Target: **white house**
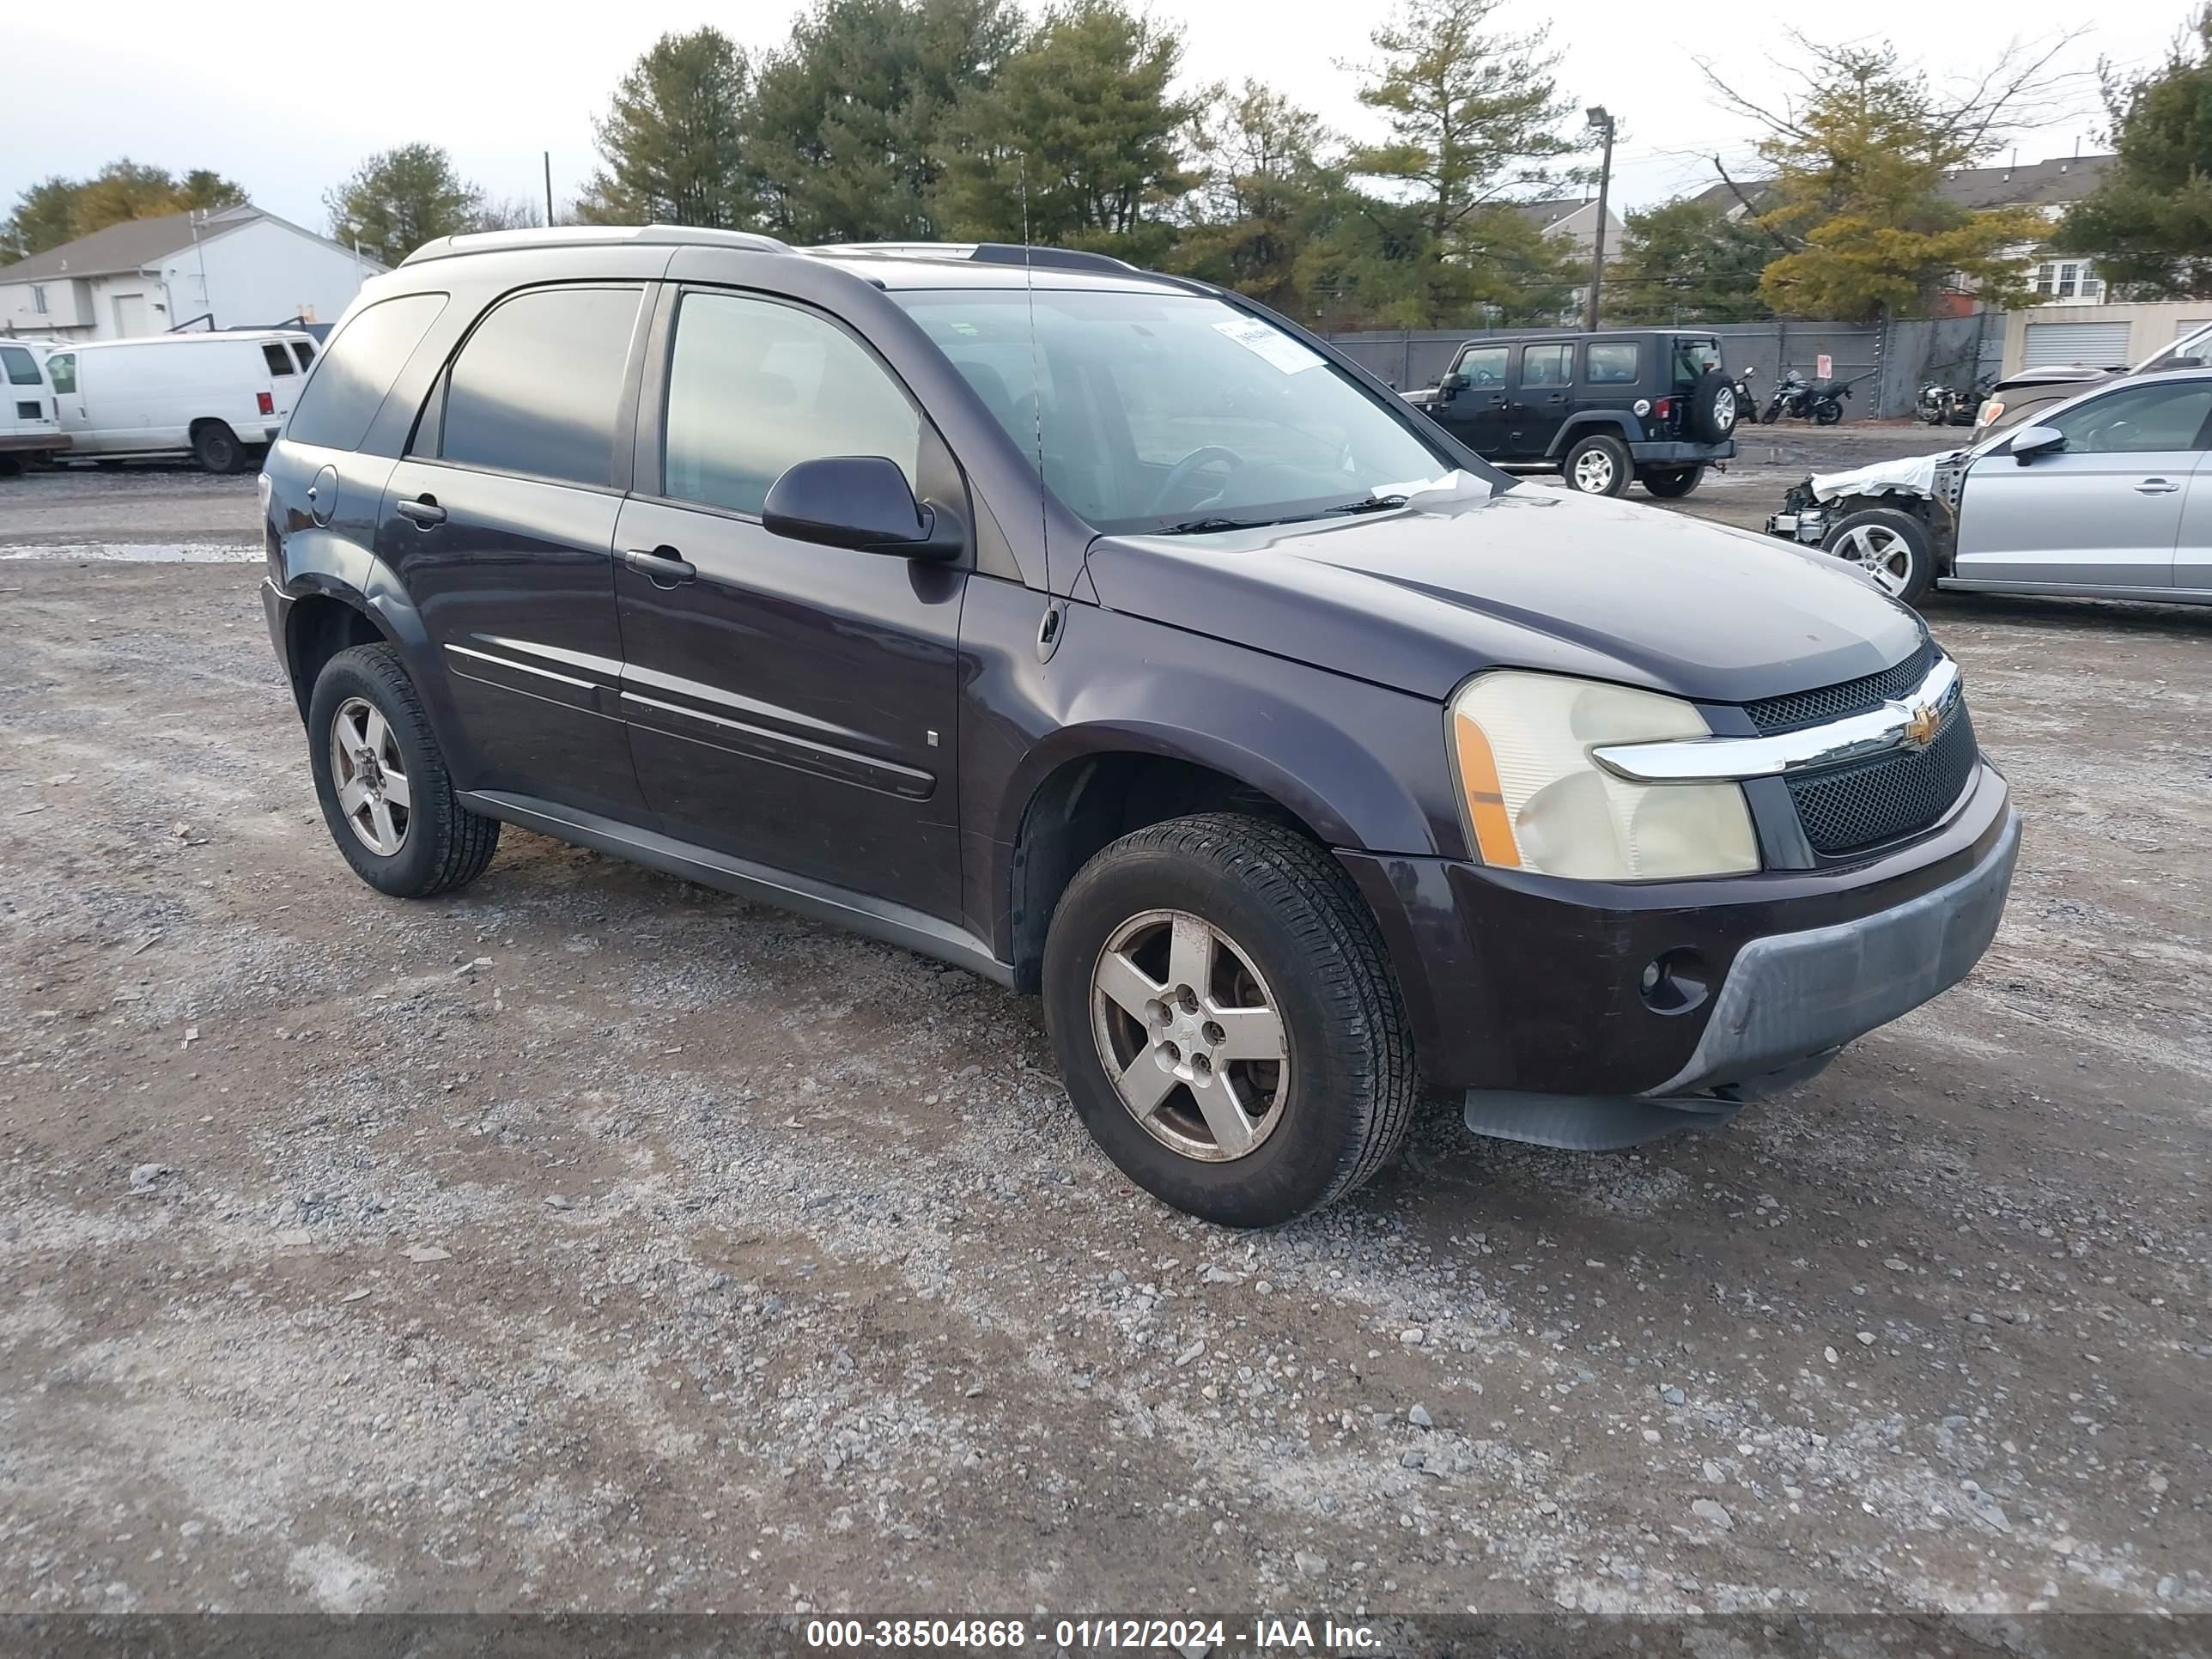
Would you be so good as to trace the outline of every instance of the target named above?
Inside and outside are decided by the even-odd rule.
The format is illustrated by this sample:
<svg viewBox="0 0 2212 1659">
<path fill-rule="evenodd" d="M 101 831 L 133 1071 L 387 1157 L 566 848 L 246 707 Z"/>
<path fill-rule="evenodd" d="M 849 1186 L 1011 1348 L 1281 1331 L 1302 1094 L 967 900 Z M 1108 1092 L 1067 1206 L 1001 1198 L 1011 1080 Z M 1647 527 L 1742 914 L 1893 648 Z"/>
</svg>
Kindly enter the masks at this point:
<svg viewBox="0 0 2212 1659">
<path fill-rule="evenodd" d="M 1572 198 L 1515 204 L 1521 214 L 1537 229 L 1551 239 L 1566 240 L 1585 260 L 1594 257 L 1599 219 L 1595 198 Z M 1617 254 L 1626 237 L 1626 226 L 1608 204 L 1605 211 L 1605 243 L 1609 258 Z"/>
<path fill-rule="evenodd" d="M 380 263 L 249 204 L 234 208 L 170 215 L 118 223 L 0 269 L 0 335 L 77 342 L 156 334 L 180 327 L 216 328 L 273 325 L 291 320 L 334 322 L 364 281 L 385 270 Z"/>
</svg>

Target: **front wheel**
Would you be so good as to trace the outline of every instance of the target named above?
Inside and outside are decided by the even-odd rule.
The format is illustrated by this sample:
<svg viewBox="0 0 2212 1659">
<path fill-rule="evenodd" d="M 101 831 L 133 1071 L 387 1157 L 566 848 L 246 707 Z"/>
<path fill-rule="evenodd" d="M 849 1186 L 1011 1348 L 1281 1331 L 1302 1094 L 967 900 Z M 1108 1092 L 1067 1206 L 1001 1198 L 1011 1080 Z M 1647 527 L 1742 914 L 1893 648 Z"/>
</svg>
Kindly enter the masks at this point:
<svg viewBox="0 0 2212 1659">
<path fill-rule="evenodd" d="M 1276 1225 L 1337 1199 L 1384 1167 L 1403 1139 L 1419 1093 L 1414 1054 L 1403 1008 L 1372 914 L 1325 849 L 1284 825 L 1241 814 L 1208 813 L 1170 821 L 1121 837 L 1079 872 L 1054 912 L 1042 964 L 1045 1012 L 1066 1089 L 1091 1134 L 1125 1175 L 1166 1203 L 1212 1223 L 1245 1228 Z"/>
<path fill-rule="evenodd" d="M 1670 468 L 1649 468 L 1643 473 L 1641 480 L 1650 495 L 1664 499 L 1675 499 L 1687 496 L 1699 486 L 1705 470 L 1701 465 Z"/>
<path fill-rule="evenodd" d="M 1579 492 L 1618 496 L 1625 491 L 1631 479 L 1631 457 L 1626 446 L 1617 438 L 1599 434 L 1582 438 L 1565 453 L 1562 471 L 1568 487 Z"/>
<path fill-rule="evenodd" d="M 1935 575 L 1933 554 L 1926 526 L 1909 513 L 1890 508 L 1867 508 L 1844 515 L 1831 527 L 1822 543 L 1824 550 L 1859 566 L 1882 591 L 1908 605 L 1917 604 L 1931 585 Z"/>
</svg>

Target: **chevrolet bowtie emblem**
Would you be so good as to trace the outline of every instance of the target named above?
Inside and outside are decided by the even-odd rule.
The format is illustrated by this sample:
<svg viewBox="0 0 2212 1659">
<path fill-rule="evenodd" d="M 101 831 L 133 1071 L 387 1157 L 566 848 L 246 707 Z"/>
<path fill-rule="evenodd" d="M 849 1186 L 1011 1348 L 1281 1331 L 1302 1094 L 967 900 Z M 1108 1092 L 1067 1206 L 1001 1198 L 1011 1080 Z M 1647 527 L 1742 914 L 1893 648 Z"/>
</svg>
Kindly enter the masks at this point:
<svg viewBox="0 0 2212 1659">
<path fill-rule="evenodd" d="M 1923 702 L 1911 708 L 1901 741 L 1905 747 L 1915 751 L 1924 750 L 1935 741 L 1942 723 L 1941 712 L 1934 704 Z"/>
</svg>

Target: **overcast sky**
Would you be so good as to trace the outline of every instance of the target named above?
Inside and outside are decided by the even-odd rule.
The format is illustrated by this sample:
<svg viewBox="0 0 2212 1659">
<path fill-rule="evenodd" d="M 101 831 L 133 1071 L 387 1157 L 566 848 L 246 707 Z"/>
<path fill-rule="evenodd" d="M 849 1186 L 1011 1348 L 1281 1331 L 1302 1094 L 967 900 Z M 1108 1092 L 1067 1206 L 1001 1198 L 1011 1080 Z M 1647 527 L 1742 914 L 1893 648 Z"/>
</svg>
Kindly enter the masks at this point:
<svg viewBox="0 0 2212 1659">
<path fill-rule="evenodd" d="M 572 196 L 594 165 L 592 123 L 623 68 L 661 33 L 714 22 L 752 51 L 781 43 L 802 0 L 763 0 L 743 10 L 684 0 L 482 4 L 471 0 L 410 0 L 241 12 L 205 27 L 181 21 L 174 3 L 112 0 L 92 11 L 24 5 L 7 27 L 10 60 L 37 70 L 9 76 L 0 131 L 0 205 L 48 173 L 86 174 L 119 154 L 179 171 L 205 165 L 242 182 L 259 205 L 319 231 L 328 228 L 321 193 L 370 152 L 419 139 L 447 146 L 461 172 L 496 197 L 542 196 L 540 150 L 550 149 L 556 197 Z M 1788 51 L 1783 20 L 1844 20 L 1864 40 L 1893 40 L 1941 74 L 1984 64 L 2008 27 L 2030 40 L 2091 22 L 2066 61 L 2083 76 L 2073 111 L 2019 143 L 2022 161 L 2091 149 L 2100 124 L 2091 71 L 2099 55 L 2136 64 L 2158 57 L 2191 7 L 2183 0 L 2136 0 L 2100 8 L 2054 0 L 1940 4 L 1923 0 L 1856 0 L 1846 8 L 1668 5 L 1648 0 L 1581 0 L 1571 7 L 1509 0 L 1501 16 L 1520 28 L 1555 15 L 1562 88 L 1577 104 L 1603 103 L 1621 124 L 1616 191 L 1629 206 L 1647 204 L 1712 181 L 1709 155 L 1748 155 L 1746 124 L 1715 106 L 1693 60 L 1702 55 L 1747 91 L 1780 93 L 1773 58 Z M 1331 0 L 1152 0 L 1152 14 L 1185 29 L 1185 74 L 1192 82 L 1253 76 L 1274 84 L 1355 137 L 1374 130 L 1339 62 L 1362 60 L 1378 5 Z"/>
</svg>

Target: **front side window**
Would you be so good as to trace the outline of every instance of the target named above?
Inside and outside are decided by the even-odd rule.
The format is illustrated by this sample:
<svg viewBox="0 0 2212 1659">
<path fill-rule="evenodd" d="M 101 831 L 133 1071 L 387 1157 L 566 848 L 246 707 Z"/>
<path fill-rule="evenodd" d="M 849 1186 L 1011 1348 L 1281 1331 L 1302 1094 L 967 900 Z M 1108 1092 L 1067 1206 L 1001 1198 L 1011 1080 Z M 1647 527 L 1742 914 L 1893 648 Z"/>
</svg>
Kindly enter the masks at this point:
<svg viewBox="0 0 2212 1659">
<path fill-rule="evenodd" d="M 664 432 L 665 496 L 757 516 L 775 479 L 799 461 L 836 456 L 881 456 L 897 463 L 911 487 L 916 485 L 921 425 L 916 409 L 880 363 L 848 333 L 816 313 L 776 301 L 732 295 L 696 292 L 684 295 L 676 321 Z"/>
<path fill-rule="evenodd" d="M 323 362 L 303 389 L 286 429 L 287 438 L 301 443 L 351 450 L 359 445 L 404 365 L 447 302 L 443 292 L 399 295 L 356 313 L 333 337 Z"/>
<path fill-rule="evenodd" d="M 2089 399 L 2039 422 L 2065 433 L 2064 453 L 2095 454 L 2179 452 L 2198 448 L 2199 434 L 2212 413 L 2212 381 L 2195 380 L 2125 388 Z"/>
<path fill-rule="evenodd" d="M 1523 347 L 1522 384 L 1524 388 L 1560 387 L 1570 384 L 1572 346 L 1562 344 Z"/>
<path fill-rule="evenodd" d="M 611 486 L 617 415 L 642 290 L 634 288 L 530 289 L 498 304 L 475 327 L 450 369 L 439 456 L 448 463 L 599 488 Z"/>
<path fill-rule="evenodd" d="M 27 349 L 18 346 L 0 347 L 0 365 L 4 365 L 8 383 L 16 386 L 40 386 L 45 383 L 34 356 Z"/>
<path fill-rule="evenodd" d="M 1639 345 L 1634 342 L 1594 342 L 1585 348 L 1586 383 L 1594 386 L 1634 385 L 1639 375 Z"/>
<path fill-rule="evenodd" d="M 1509 348 L 1503 346 L 1484 346 L 1468 349 L 1461 360 L 1460 369 L 1471 388 L 1498 388 L 1505 385 Z"/>
<path fill-rule="evenodd" d="M 73 395 L 76 390 L 76 377 L 74 353 L 61 353 L 49 357 L 46 365 L 46 374 L 54 392 L 58 395 Z"/>
<path fill-rule="evenodd" d="M 1317 352 L 1279 328 L 1212 297 L 1168 291 L 1045 289 L 892 292 L 1061 501 L 1095 527 L 1110 533 L 1284 520 L 1439 479 L 1452 465 L 1419 434 L 1413 412 L 1393 413 Z M 1495 487 L 1492 477 L 1459 476 L 1459 487 Z"/>
<path fill-rule="evenodd" d="M 275 343 L 264 343 L 262 347 L 264 361 L 272 377 L 289 375 L 295 373 L 293 361 L 282 344 Z"/>
</svg>

